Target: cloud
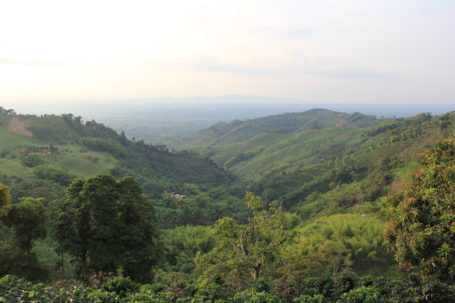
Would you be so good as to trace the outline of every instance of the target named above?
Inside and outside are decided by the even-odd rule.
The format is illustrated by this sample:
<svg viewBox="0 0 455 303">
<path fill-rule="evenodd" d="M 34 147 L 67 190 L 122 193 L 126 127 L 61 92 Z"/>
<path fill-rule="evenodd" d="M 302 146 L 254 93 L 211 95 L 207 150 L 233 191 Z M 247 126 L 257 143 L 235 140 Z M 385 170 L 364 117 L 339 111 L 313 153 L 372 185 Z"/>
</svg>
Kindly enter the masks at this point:
<svg viewBox="0 0 455 303">
<path fill-rule="evenodd" d="M 10 65 L 17 66 L 38 67 L 54 67 L 62 65 L 60 64 L 62 63 L 56 61 L 38 60 L 18 59 L 4 59 L 0 58 L 0 65 Z"/>
</svg>

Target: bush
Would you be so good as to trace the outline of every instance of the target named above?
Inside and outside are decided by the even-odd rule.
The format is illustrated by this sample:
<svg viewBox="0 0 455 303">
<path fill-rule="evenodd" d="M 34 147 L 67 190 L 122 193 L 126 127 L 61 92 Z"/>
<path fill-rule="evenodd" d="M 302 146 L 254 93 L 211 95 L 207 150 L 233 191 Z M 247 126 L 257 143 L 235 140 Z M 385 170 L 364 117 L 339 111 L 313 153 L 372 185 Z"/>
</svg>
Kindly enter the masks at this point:
<svg viewBox="0 0 455 303">
<path fill-rule="evenodd" d="M 25 156 L 22 160 L 22 164 L 27 167 L 32 168 L 45 163 L 45 161 L 41 158 L 35 155 L 31 155 L 29 156 Z"/>
<path fill-rule="evenodd" d="M 264 291 L 259 292 L 253 289 L 248 289 L 241 292 L 236 293 L 233 298 L 233 302 L 236 303 L 276 303 L 280 302 L 279 298 L 271 294 Z"/>
<path fill-rule="evenodd" d="M 55 182 L 61 185 L 65 186 L 70 185 L 71 181 L 76 177 L 70 173 L 65 169 L 53 165 L 47 164 L 42 164 L 44 165 L 39 165 L 33 168 L 33 172 L 36 177 L 41 179 L 50 180 Z"/>
<path fill-rule="evenodd" d="M 109 138 L 108 139 L 104 138 L 99 138 L 85 137 L 80 140 L 81 144 L 82 144 L 88 148 L 96 151 L 100 151 L 107 152 L 115 156 L 120 157 L 125 157 L 128 153 L 127 149 L 123 146 L 114 140 Z"/>
<path fill-rule="evenodd" d="M 362 287 L 354 289 L 349 292 L 342 295 L 340 301 L 338 302 L 349 303 L 375 303 L 380 302 L 380 291 L 376 288 L 372 286 L 367 287 L 363 286 Z"/>
<path fill-rule="evenodd" d="M 122 297 L 124 297 L 129 293 L 136 292 L 138 289 L 138 285 L 132 281 L 129 277 L 125 277 L 119 276 L 108 280 L 104 286 L 104 289 L 108 291 L 109 292 L 113 292 Z"/>
<path fill-rule="evenodd" d="M 316 294 L 318 295 L 311 295 L 313 296 L 307 295 L 302 295 L 293 299 L 293 302 L 298 303 L 321 303 L 325 302 L 324 300 L 324 296 L 320 294 Z"/>
</svg>

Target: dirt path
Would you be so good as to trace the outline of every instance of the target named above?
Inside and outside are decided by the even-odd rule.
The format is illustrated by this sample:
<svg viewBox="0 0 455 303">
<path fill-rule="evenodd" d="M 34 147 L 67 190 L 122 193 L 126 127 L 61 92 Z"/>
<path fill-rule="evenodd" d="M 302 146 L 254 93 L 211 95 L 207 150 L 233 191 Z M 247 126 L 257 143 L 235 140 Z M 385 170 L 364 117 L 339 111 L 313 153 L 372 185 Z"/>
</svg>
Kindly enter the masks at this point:
<svg viewBox="0 0 455 303">
<path fill-rule="evenodd" d="M 27 126 L 26 121 L 20 119 L 16 117 L 13 117 L 10 121 L 7 127 L 10 132 L 20 135 L 31 137 L 32 135 L 32 133 L 26 128 Z"/>
</svg>

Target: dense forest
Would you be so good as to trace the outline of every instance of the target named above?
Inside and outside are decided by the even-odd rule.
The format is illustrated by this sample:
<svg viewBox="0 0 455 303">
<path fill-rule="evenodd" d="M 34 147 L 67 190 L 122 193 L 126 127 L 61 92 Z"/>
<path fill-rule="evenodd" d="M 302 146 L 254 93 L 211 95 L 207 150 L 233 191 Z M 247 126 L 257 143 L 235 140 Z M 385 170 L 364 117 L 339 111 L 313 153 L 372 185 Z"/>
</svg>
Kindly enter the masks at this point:
<svg viewBox="0 0 455 303">
<path fill-rule="evenodd" d="M 85 121 L 71 114 L 41 117 L 18 115 L 12 110 L 0 109 L 0 302 L 268 302 L 451 302 L 455 294 L 455 112 L 435 117 L 425 114 L 403 119 L 380 119 L 358 113 L 348 114 L 318 109 L 302 113 L 291 113 L 244 121 L 217 124 L 186 139 L 181 144 L 191 151 L 176 151 L 130 139 L 95 121 Z"/>
</svg>

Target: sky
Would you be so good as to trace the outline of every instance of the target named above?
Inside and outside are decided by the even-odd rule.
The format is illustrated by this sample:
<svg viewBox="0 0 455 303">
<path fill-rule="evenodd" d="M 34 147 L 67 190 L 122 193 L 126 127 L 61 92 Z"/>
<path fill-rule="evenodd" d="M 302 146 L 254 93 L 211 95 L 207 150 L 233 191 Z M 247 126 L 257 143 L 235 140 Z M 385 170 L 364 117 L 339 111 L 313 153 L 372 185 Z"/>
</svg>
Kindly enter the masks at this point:
<svg viewBox="0 0 455 303">
<path fill-rule="evenodd" d="M 449 0 L 187 0 L 130 0 L 126 1 L 106 0 L 39 0 L 0 0 L 0 105 L 27 101 L 62 102 L 69 100 L 112 100 L 146 98 L 241 95 L 280 97 L 317 103 L 432 104 L 455 104 L 455 1 Z"/>
</svg>

